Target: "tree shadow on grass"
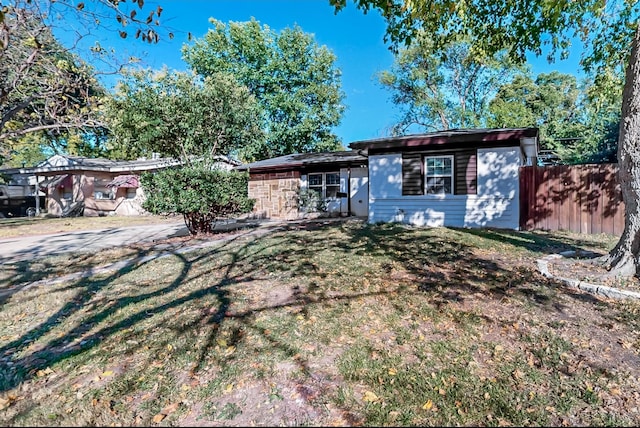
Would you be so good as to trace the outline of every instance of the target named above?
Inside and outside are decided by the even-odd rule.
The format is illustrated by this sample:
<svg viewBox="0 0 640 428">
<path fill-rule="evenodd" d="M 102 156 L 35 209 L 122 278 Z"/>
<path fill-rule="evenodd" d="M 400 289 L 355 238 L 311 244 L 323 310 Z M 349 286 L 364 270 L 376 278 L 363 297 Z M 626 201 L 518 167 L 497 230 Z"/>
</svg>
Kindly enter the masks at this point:
<svg viewBox="0 0 640 428">
<path fill-rule="evenodd" d="M 401 225 L 367 225 L 355 231 L 350 242 L 342 244 L 345 249 L 363 254 L 386 256 L 403 266 L 417 280 L 421 291 L 440 294 L 439 298 L 459 300 L 463 294 L 483 294 L 500 300 L 508 295 L 518 294 L 543 306 L 553 307 L 560 312 L 563 308 L 553 297 L 558 290 L 580 301 L 597 302 L 597 298 L 585 293 L 568 291 L 562 283 L 542 276 L 533 265 L 514 264 L 510 266 L 500 265 L 489 254 L 485 257 L 479 255 L 471 240 L 447 238 L 447 229 L 481 238 L 520 247 L 532 252 L 553 253 L 561 251 L 581 249 L 589 241 L 573 241 L 527 233 L 505 230 L 454 228 L 414 228 Z"/>
<path fill-rule="evenodd" d="M 438 230 L 424 229 L 418 230 L 397 225 L 368 225 L 348 226 L 316 224 L 312 227 L 284 227 L 260 237 L 243 240 L 245 235 L 235 237 L 215 248 L 184 254 L 173 253 L 167 258 L 177 265 L 170 278 L 150 278 L 163 284 L 152 291 L 135 294 L 117 294 L 91 309 L 82 320 L 37 348 L 29 349 L 30 344 L 43 339 L 88 306 L 97 293 L 106 292 L 125 276 L 137 273 L 145 274 L 149 261 L 124 267 L 106 276 L 79 280 L 66 286 L 67 290 L 76 290 L 77 294 L 43 322 L 0 348 L 0 391 L 7 391 L 34 377 L 38 371 L 80 353 L 87 353 L 108 339 L 149 319 L 169 312 L 196 308 L 200 315 L 179 323 L 171 318 L 156 327 L 179 329 L 184 334 L 197 334 L 204 330 L 204 340 L 196 345 L 190 371 L 195 374 L 203 369 L 225 322 L 237 323 L 227 341 L 234 346 L 247 339 L 244 330 L 251 331 L 263 338 L 270 347 L 293 360 L 305 377 L 313 375 L 307 360 L 298 356 L 298 350 L 285 339 L 274 336 L 255 321 L 260 314 L 296 307 L 303 313 L 313 307 L 336 305 L 365 298 L 381 298 L 401 292 L 405 295 L 427 295 L 435 307 L 476 294 L 499 301 L 506 296 L 520 296 L 549 311 L 560 312 L 566 309 L 553 298 L 560 286 L 535 272 L 534 268 L 502 267 L 489 258 L 481 257 L 474 253 L 474 247 L 458 239 L 449 239 Z M 350 259 L 367 256 L 372 263 L 367 276 L 388 275 L 390 286 L 373 291 L 333 288 L 327 285 L 330 280 L 339 280 L 350 268 Z M 280 300 L 248 304 L 237 302 L 232 286 L 248 286 L 275 278 L 289 284 L 290 293 Z M 396 281 L 392 276 L 396 265 L 411 275 L 410 281 Z M 110 324 L 107 320 L 112 313 L 129 308 L 131 312 Z M 476 235 L 490 239 L 502 239 L 502 232 L 490 232 Z M 565 293 L 578 300 L 586 299 L 582 293 Z M 549 242 L 534 242 L 535 248 L 548 248 Z M 145 345 L 141 343 L 129 348 L 128 352 L 134 353 Z M 332 262 L 317 258 L 322 254 L 334 257 Z M 193 288 L 185 288 L 194 283 L 202 284 Z"/>
<path fill-rule="evenodd" d="M 556 234 L 551 234 L 527 231 L 519 231 L 504 229 L 500 229 L 486 228 L 482 229 L 460 228 L 451 228 L 454 230 L 474 236 L 512 245 L 532 252 L 544 254 L 550 254 L 559 253 L 565 251 L 573 251 L 582 250 L 586 247 L 592 247 L 597 246 L 601 251 L 605 252 L 609 251 L 605 244 L 595 243 L 586 239 L 568 239 L 560 237 Z"/>
</svg>

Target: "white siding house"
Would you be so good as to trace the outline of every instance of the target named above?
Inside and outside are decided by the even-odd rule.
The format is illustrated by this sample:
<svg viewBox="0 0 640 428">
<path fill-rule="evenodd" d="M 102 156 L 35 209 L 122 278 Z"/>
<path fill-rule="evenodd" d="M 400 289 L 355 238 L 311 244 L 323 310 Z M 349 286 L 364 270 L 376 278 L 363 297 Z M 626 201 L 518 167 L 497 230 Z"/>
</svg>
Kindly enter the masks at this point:
<svg viewBox="0 0 640 428">
<path fill-rule="evenodd" d="M 488 227 L 519 229 L 519 167 L 534 162 L 537 144 L 537 128 L 512 130 L 469 130 L 408 136 L 354 143 L 350 147 L 368 151 L 369 181 L 368 221 L 372 223 L 383 222 L 398 222 L 421 226 Z"/>
<path fill-rule="evenodd" d="M 370 155 L 369 160 L 369 176 L 370 184 L 369 207 L 369 222 L 398 222 L 424 226 L 480 227 L 518 228 L 519 220 L 519 194 L 518 167 L 523 165 L 519 148 L 478 149 L 477 194 L 473 195 L 438 194 L 410 195 L 402 196 L 402 154 L 384 155 Z"/>
<path fill-rule="evenodd" d="M 236 169 L 250 172 L 249 197 L 256 199 L 255 215 L 259 217 L 293 219 L 304 217 L 309 213 L 301 210 L 300 199 L 306 190 L 312 190 L 326 202 L 323 210 L 324 214 L 366 216 L 369 223 L 398 222 L 421 226 L 484 227 L 518 229 L 520 220 L 519 167 L 536 163 L 538 130 L 534 128 L 516 128 L 512 129 L 463 129 L 360 141 L 349 144 L 350 151 L 285 155 L 240 166 Z"/>
</svg>

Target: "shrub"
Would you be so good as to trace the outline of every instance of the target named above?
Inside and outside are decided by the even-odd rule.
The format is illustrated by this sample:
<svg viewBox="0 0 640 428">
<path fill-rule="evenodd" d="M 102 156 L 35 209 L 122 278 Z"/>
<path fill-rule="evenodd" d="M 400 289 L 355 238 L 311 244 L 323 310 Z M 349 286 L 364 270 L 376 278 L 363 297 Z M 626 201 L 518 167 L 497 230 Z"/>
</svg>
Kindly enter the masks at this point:
<svg viewBox="0 0 640 428">
<path fill-rule="evenodd" d="M 297 197 L 298 203 L 298 207 L 300 211 L 308 213 L 317 212 L 327 212 L 327 201 L 323 199 L 317 191 L 310 189 L 305 188 L 301 188 L 298 193 Z"/>
<path fill-rule="evenodd" d="M 255 201 L 247 197 L 248 174 L 235 171 L 229 171 L 217 169 L 211 170 L 195 167 L 184 167 L 175 169 L 167 169 L 152 173 L 144 173 L 141 177 L 141 182 L 146 195 L 146 199 L 143 204 L 143 208 L 154 214 L 182 214 L 186 225 L 192 235 L 203 233 L 211 233 L 217 220 L 224 219 L 252 211 Z"/>
</svg>

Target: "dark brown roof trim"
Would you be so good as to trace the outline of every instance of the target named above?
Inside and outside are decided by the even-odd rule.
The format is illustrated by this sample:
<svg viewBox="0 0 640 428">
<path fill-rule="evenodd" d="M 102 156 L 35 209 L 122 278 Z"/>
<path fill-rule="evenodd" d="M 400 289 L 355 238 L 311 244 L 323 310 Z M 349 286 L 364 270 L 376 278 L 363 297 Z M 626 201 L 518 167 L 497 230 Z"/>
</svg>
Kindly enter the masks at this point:
<svg viewBox="0 0 640 428">
<path fill-rule="evenodd" d="M 241 171 L 248 171 L 251 173 L 273 172 L 310 170 L 331 170 L 349 167 L 349 166 L 358 167 L 361 165 L 367 165 L 368 161 L 366 158 L 365 160 L 348 162 L 307 162 L 305 163 L 297 162 L 286 164 L 253 167 L 243 166 L 237 167 L 234 169 Z"/>
<path fill-rule="evenodd" d="M 463 143 L 494 142 L 505 142 L 509 140 L 517 141 L 521 138 L 538 136 L 538 128 L 514 128 L 512 129 L 475 129 L 453 130 L 423 134 L 416 134 L 404 136 L 358 141 L 349 144 L 350 148 L 355 149 L 376 150 L 403 147 L 409 148 L 416 147 L 451 145 L 455 145 Z"/>
</svg>

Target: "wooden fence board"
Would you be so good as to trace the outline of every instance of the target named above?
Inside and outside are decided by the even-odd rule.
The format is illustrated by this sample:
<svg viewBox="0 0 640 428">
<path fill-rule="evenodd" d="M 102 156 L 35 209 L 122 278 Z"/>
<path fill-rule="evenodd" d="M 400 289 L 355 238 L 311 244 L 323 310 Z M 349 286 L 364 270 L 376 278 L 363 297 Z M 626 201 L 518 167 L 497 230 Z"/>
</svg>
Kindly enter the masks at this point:
<svg viewBox="0 0 640 428">
<path fill-rule="evenodd" d="M 624 227 L 624 205 L 619 185 L 617 181 L 617 164 L 592 164 L 588 165 L 530 166 L 520 168 L 520 227 L 524 230 L 566 230 L 588 234 L 603 233 L 620 235 Z"/>
</svg>

